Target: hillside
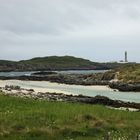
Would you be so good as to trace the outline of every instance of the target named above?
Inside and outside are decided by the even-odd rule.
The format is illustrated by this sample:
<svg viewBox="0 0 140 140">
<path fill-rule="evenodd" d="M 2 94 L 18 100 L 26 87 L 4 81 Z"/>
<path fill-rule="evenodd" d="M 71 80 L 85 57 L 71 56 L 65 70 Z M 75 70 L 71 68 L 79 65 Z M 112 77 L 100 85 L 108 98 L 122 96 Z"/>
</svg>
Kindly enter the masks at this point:
<svg viewBox="0 0 140 140">
<path fill-rule="evenodd" d="M 0 71 L 9 71 L 13 70 L 18 69 L 19 65 L 18 67 L 18 62 L 11 61 L 5 60 L 0 60 Z"/>
<path fill-rule="evenodd" d="M 101 63 L 93 62 L 89 60 L 81 58 L 79 58 L 71 56 L 60 56 L 62 57 L 55 56 L 52 56 L 48 57 L 37 57 L 29 60 L 25 60 L 19 61 L 18 62 L 12 61 L 0 60 L 0 71 L 28 71 L 45 70 L 68 70 L 83 69 L 94 70 L 100 69 L 100 70 L 116 68 L 117 67 L 119 67 L 123 64 L 113 63 Z"/>
<path fill-rule="evenodd" d="M 138 65 L 131 65 L 125 66 L 122 68 L 120 68 L 116 69 L 116 73 L 118 70 L 118 79 L 121 81 L 128 83 L 140 83 L 140 64 L 136 64 Z"/>
<path fill-rule="evenodd" d="M 40 66 L 43 70 L 44 68 L 47 69 L 95 69 L 99 67 L 99 64 L 97 63 L 92 62 L 86 59 L 78 58 L 70 56 L 64 56 L 60 57 L 56 56 L 52 56 L 48 57 L 39 57 L 28 60 L 18 62 L 20 63 L 25 64 L 33 66 Z"/>
<path fill-rule="evenodd" d="M 117 68 L 111 71 L 109 71 L 105 73 L 104 72 L 103 79 L 104 80 L 108 80 L 117 79 L 121 82 L 126 83 L 140 83 L 140 64 L 128 64 L 130 65 L 126 65 L 120 68 Z"/>
</svg>

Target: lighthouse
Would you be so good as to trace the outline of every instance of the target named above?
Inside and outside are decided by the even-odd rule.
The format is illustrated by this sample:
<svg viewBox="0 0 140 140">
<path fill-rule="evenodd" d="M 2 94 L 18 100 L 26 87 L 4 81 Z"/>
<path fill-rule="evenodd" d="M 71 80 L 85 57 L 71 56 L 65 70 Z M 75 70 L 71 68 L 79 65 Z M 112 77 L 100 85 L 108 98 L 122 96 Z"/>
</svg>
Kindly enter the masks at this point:
<svg viewBox="0 0 140 140">
<path fill-rule="evenodd" d="M 125 62 L 127 63 L 128 62 L 127 55 L 127 51 L 125 51 Z"/>
</svg>

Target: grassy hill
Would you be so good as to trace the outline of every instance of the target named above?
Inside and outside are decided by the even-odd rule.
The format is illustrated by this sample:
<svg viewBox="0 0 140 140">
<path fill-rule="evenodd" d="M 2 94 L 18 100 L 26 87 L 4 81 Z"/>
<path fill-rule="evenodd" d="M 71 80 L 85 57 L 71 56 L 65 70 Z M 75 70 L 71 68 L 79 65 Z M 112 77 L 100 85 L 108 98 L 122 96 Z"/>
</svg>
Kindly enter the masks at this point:
<svg viewBox="0 0 140 140">
<path fill-rule="evenodd" d="M 93 62 L 89 60 L 81 58 L 79 58 L 71 56 L 51 56 L 49 57 L 37 57 L 29 60 L 25 60 L 19 61 L 18 62 L 12 61 L 0 60 L 0 71 L 27 71 L 44 70 L 66 70 L 83 69 L 91 69 L 89 70 L 98 69 L 109 69 L 118 67 L 122 65 L 123 64 L 113 63 L 101 63 Z"/>
<path fill-rule="evenodd" d="M 10 71 L 14 69 L 18 68 L 18 62 L 5 60 L 0 60 L 0 71 Z"/>
<path fill-rule="evenodd" d="M 103 106 L 95 105 L 91 105 L 75 103 L 55 102 L 42 101 L 38 100 L 29 99 L 0 95 L 0 139 L 3 140 L 107 140 L 107 134 L 110 133 L 110 140 L 120 140 L 124 139 L 129 140 L 136 140 L 137 135 L 140 134 L 140 122 L 139 115 L 140 117 L 140 112 L 131 112 L 115 110 L 107 108 Z"/>
<path fill-rule="evenodd" d="M 104 72 L 103 79 L 107 80 L 111 80 L 115 78 L 115 77 L 120 81 L 121 81 L 125 83 L 140 83 L 140 64 L 129 64 L 125 65 L 122 67 L 117 68 L 111 71 L 109 71 L 105 73 Z"/>
<path fill-rule="evenodd" d="M 21 62 L 19 63 L 26 64 L 34 66 L 36 65 L 36 66 L 38 65 L 39 67 L 39 65 L 43 68 L 42 66 L 46 67 L 48 69 L 93 69 L 95 68 L 100 64 L 96 63 L 95 63 L 85 59 L 73 57 L 71 56 L 64 56 L 60 57 L 56 56 L 51 56 L 49 57 L 39 57 L 28 60 L 23 61 L 19 61 Z"/>
<path fill-rule="evenodd" d="M 120 72 L 118 74 L 118 78 L 119 80 L 123 80 L 124 82 L 133 83 L 140 83 L 140 64 L 136 64 L 138 65 L 131 65 L 125 66 L 121 68 L 118 68 L 116 71 Z"/>
</svg>

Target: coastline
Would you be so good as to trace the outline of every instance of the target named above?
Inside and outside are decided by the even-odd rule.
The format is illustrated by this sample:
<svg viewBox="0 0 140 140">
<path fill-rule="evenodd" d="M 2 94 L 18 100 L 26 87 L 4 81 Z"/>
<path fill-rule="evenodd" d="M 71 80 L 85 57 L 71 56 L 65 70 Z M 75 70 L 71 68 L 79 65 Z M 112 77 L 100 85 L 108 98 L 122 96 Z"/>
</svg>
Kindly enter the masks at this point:
<svg viewBox="0 0 140 140">
<path fill-rule="evenodd" d="M 41 84 L 39 83 L 41 82 L 42 85 L 55 86 L 65 86 L 66 88 L 69 87 L 74 87 L 72 88 L 79 87 L 79 88 L 83 87 L 83 85 L 74 85 L 62 84 L 54 82 L 53 83 L 48 81 L 29 81 L 17 80 L 0 80 L 0 87 L 4 87 L 6 85 L 18 85 L 18 83 L 21 87 L 29 89 L 33 89 L 37 92 L 46 92 L 55 93 L 53 92 L 57 93 L 72 94 L 74 93 L 70 92 L 65 92 L 61 90 L 50 88 L 39 87 L 35 87 L 33 86 L 35 82 L 36 86 L 37 85 Z M 93 88 L 93 90 L 102 91 L 112 91 L 114 90 L 105 85 L 94 85 L 92 86 L 85 86 L 87 88 L 92 90 Z M 25 85 L 25 81 L 27 86 L 23 85 L 23 82 Z"/>
<path fill-rule="evenodd" d="M 21 80 L 0 80 L 0 87 L 4 87 L 5 85 L 9 85 L 20 86 L 21 88 L 28 89 L 33 89 L 37 94 L 37 92 L 41 92 L 46 93 L 44 92 L 55 93 L 62 93 L 68 95 L 80 95 L 93 97 L 98 96 L 98 95 L 107 97 L 113 100 L 120 100 L 126 102 L 131 102 L 140 103 L 140 94 L 136 92 L 122 92 L 115 90 L 112 89 L 107 86 L 108 85 L 102 86 L 94 85 L 90 86 L 78 85 L 74 85 L 62 84 L 54 82 L 44 81 L 39 81 Z"/>
<path fill-rule="evenodd" d="M 130 83 L 117 80 L 119 79 L 111 80 L 114 79 L 114 73 L 109 76 L 107 75 L 109 74 L 98 73 L 96 74 L 86 74 L 88 75 L 81 74 L 75 75 L 77 74 L 55 74 L 44 76 L 45 75 L 39 76 L 40 75 L 32 76 L 11 76 L 13 77 L 0 76 L 0 80 L 16 80 L 29 81 L 33 82 L 32 81 L 46 82 L 44 81 L 48 82 L 48 81 L 52 83 L 62 84 L 67 85 L 85 86 L 89 87 L 88 86 L 92 87 L 92 86 L 96 87 L 100 86 L 100 90 L 101 88 L 101 86 L 107 86 L 111 89 L 115 91 L 128 92 L 140 92 L 140 83 L 138 82 L 134 83 L 132 82 Z"/>
<path fill-rule="evenodd" d="M 41 92 L 37 92 L 33 89 L 29 89 L 21 88 L 20 86 L 10 85 L 6 85 L 5 87 L 1 87 L 0 90 L 0 94 L 2 94 L 6 96 L 20 97 L 23 98 L 30 98 L 36 100 L 56 101 L 63 102 L 79 103 L 92 104 L 96 104 L 103 105 L 108 107 L 112 107 L 118 109 L 129 111 L 139 111 L 140 109 L 140 103 L 129 102 L 125 102 L 120 100 L 113 100 L 105 96 L 102 96 L 98 95 L 94 97 L 83 95 L 75 95 L 69 94 L 71 95 L 61 93 L 57 93 Z"/>
<path fill-rule="evenodd" d="M 48 88 L 36 87 L 29 86 L 25 87 L 27 86 L 21 86 L 20 84 L 21 88 L 32 89 L 36 92 L 42 92 L 57 93 L 61 93 L 69 95 L 73 93 L 68 92 L 64 92 L 60 90 L 52 89 Z M 22 80 L 0 80 L 0 87 L 5 87 L 7 85 L 12 85 L 16 86 L 19 84 L 17 83 L 22 83 Z M 26 81 L 28 85 L 28 83 L 32 84 L 30 83 L 34 82 L 32 83 L 37 82 L 39 81 Z M 47 83 L 51 83 L 50 82 L 43 81 L 45 82 Z M 42 82 L 44 82 L 42 81 L 40 81 Z"/>
</svg>

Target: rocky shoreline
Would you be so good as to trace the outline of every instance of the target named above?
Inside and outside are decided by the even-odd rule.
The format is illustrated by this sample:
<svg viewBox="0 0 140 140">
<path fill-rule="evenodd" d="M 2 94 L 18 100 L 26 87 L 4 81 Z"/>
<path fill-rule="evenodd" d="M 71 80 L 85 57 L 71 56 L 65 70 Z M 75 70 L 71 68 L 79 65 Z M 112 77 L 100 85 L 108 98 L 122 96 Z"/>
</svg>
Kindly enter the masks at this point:
<svg viewBox="0 0 140 140">
<path fill-rule="evenodd" d="M 136 92 L 140 92 L 140 83 L 136 83 L 132 84 L 123 83 L 119 82 L 121 83 L 117 82 L 112 82 L 114 83 L 109 83 L 109 87 L 113 89 L 119 89 L 117 90 L 125 92 L 129 91 L 132 92 L 130 91 Z"/>
<path fill-rule="evenodd" d="M 49 75 L 40 75 L 22 76 L 16 76 L 10 77 L 0 76 L 0 80 L 18 80 L 41 81 L 45 81 L 54 82 L 62 84 L 79 85 L 89 86 L 90 85 L 107 85 L 111 88 L 115 90 L 117 90 L 125 92 L 132 92 L 130 91 L 136 92 L 140 92 L 140 83 L 130 83 L 132 84 L 116 81 L 111 82 L 114 76 L 115 75 L 109 76 L 111 77 L 106 76 L 106 77 L 101 73 L 95 74 L 91 74 L 87 75 L 81 74 L 75 75 L 77 74 L 60 74 L 52 73 Z"/>
<path fill-rule="evenodd" d="M 26 76 L 14 76 L 10 77 L 0 76 L 0 80 L 25 80 L 29 81 L 27 80 L 34 81 L 46 81 L 59 83 L 63 84 L 78 85 L 107 85 L 109 84 L 109 80 L 97 80 L 93 77 L 96 75 L 89 75 L 77 74 L 79 75 L 73 74 L 52 74 L 50 75 L 41 75 L 41 76 L 39 75 L 35 76 L 36 75 Z"/>
<path fill-rule="evenodd" d="M 130 107 L 131 108 L 135 108 L 137 110 L 135 111 L 140 111 L 140 103 L 135 103 L 125 102 L 118 100 L 114 100 L 107 98 L 109 97 L 99 96 L 92 97 L 80 95 L 70 95 L 59 93 L 51 93 L 45 92 L 47 93 L 40 92 L 36 92 L 32 89 L 25 89 L 18 87 L 20 86 L 6 85 L 5 87 L 1 87 L 0 90 L 4 95 L 9 96 L 14 96 L 18 97 L 31 98 L 37 100 L 57 101 L 69 102 L 78 103 L 95 104 L 103 105 L 112 107 L 117 108 L 125 107 L 128 111 Z"/>
</svg>

